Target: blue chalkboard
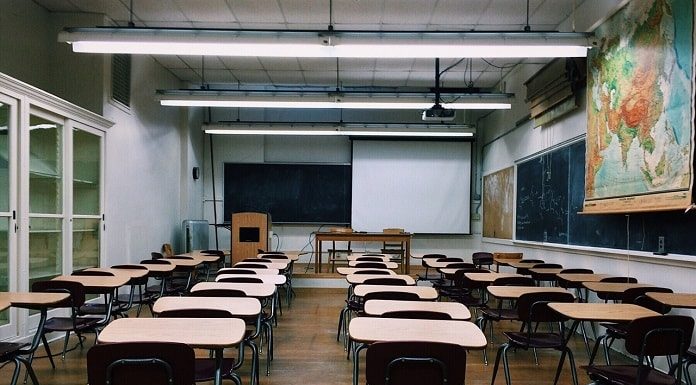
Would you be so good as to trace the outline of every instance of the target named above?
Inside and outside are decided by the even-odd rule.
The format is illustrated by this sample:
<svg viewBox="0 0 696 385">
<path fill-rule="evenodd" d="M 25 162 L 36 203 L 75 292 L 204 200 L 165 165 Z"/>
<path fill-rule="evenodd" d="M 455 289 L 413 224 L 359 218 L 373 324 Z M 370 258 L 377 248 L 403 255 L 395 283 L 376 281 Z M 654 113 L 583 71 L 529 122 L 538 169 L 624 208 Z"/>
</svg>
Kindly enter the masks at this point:
<svg viewBox="0 0 696 385">
<path fill-rule="evenodd" d="M 665 236 L 665 250 L 669 253 L 696 255 L 696 212 L 685 213 L 678 211 L 646 213 L 632 213 L 628 216 L 623 214 L 582 214 L 584 195 L 585 167 L 585 141 L 579 141 L 540 155 L 517 165 L 516 239 L 541 242 L 621 249 L 626 249 L 657 252 L 658 248 L 658 237 Z"/>
</svg>

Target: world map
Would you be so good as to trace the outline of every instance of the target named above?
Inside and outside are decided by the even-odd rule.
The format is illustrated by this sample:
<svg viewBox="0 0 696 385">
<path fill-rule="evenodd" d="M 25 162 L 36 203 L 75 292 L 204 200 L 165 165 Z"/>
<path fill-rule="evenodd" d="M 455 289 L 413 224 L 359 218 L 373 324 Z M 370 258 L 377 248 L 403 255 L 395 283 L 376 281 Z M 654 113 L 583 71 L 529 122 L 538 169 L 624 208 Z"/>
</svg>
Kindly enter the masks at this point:
<svg viewBox="0 0 696 385">
<path fill-rule="evenodd" d="M 692 117 L 693 73 L 693 5 L 691 0 L 656 0 L 652 1 L 632 1 L 595 31 L 599 45 L 588 54 L 588 115 L 584 211 L 622 212 L 686 207 L 691 199 L 693 121 Z M 625 197 L 648 195 L 654 199 L 634 201 Z M 677 195 L 661 196 L 655 193 L 675 193 Z"/>
</svg>

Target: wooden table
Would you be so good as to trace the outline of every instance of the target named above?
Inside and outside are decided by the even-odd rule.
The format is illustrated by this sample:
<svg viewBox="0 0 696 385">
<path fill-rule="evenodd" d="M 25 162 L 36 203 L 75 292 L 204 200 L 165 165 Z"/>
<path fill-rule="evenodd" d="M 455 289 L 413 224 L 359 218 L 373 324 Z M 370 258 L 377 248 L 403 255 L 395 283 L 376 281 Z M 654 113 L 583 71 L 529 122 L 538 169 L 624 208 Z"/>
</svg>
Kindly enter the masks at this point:
<svg viewBox="0 0 696 385">
<path fill-rule="evenodd" d="M 358 385 L 359 369 L 359 352 L 369 344 L 380 341 L 414 341 L 437 342 L 457 344 L 468 349 L 485 349 L 487 341 L 482 331 L 474 324 L 468 321 L 408 319 L 364 317 L 359 317 L 351 320 L 349 327 L 349 335 L 352 340 L 358 343 L 354 350 L 353 384 Z"/>
<path fill-rule="evenodd" d="M 278 275 L 280 274 L 280 270 L 273 268 L 264 269 L 262 268 L 236 268 L 232 267 L 234 268 L 226 268 L 218 270 L 218 274 L 226 274 L 227 271 L 234 270 L 238 270 L 253 271 L 255 274 L 260 275 L 260 274 L 267 275 Z"/>
<path fill-rule="evenodd" d="M 401 286 L 360 284 L 354 287 L 353 294 L 358 297 L 364 297 L 367 293 L 388 291 L 389 292 L 395 292 L 414 293 L 418 295 L 421 300 L 436 300 L 438 297 L 438 291 L 432 287 L 426 286 Z"/>
<path fill-rule="evenodd" d="M 227 311 L 234 317 L 247 317 L 260 315 L 261 311 L 261 306 L 260 302 L 257 298 L 243 297 L 177 297 L 172 296 L 168 297 L 163 297 L 158 299 L 153 306 L 153 312 L 157 314 L 165 311 L 174 310 L 199 309 L 215 309 Z"/>
<path fill-rule="evenodd" d="M 355 274 L 362 271 L 373 270 L 381 270 L 386 271 L 391 275 L 397 275 L 395 274 L 397 273 L 392 270 L 386 269 L 364 268 L 341 267 L 340 267 L 339 267 L 335 270 L 341 275 L 346 275 Z"/>
<path fill-rule="evenodd" d="M 394 262 L 374 262 L 374 263 L 380 263 L 385 265 L 387 269 L 394 269 L 398 268 L 398 264 Z M 361 261 L 349 260 L 349 267 L 356 267 L 357 264 L 362 263 L 373 263 L 369 261 Z"/>
<path fill-rule="evenodd" d="M 650 292 L 645 295 L 659 302 L 674 308 L 696 309 L 696 293 L 666 293 Z"/>
<path fill-rule="evenodd" d="M 384 300 L 375 299 L 365 302 L 364 311 L 367 315 L 374 316 L 380 316 L 387 312 L 398 311 L 429 311 L 447 313 L 454 320 L 470 320 L 471 314 L 466 306 L 457 302 L 440 302 L 418 301 Z"/>
<path fill-rule="evenodd" d="M 410 261 L 411 233 L 371 233 L 349 232 L 317 232 L 315 235 L 315 273 L 322 273 L 322 259 L 321 255 L 322 249 L 322 243 L 328 241 L 335 241 L 358 242 L 362 241 L 367 242 L 404 243 L 404 258 L 403 265 L 405 274 L 410 273 Z"/>
<path fill-rule="evenodd" d="M 524 286 L 488 286 L 487 291 L 492 295 L 500 299 L 517 299 L 524 294 L 532 293 L 547 292 L 554 292 L 571 293 L 567 290 L 559 287 L 546 287 Z"/>
<path fill-rule="evenodd" d="M 225 278 L 255 278 L 260 280 L 265 283 L 273 284 L 277 286 L 282 286 L 287 282 L 287 278 L 285 275 L 259 274 L 218 274 L 215 280 L 217 282 Z"/>
<path fill-rule="evenodd" d="M 400 274 L 390 275 L 364 274 L 351 274 L 346 276 L 347 282 L 353 285 L 358 284 L 362 284 L 366 280 L 370 279 L 389 278 L 399 278 L 405 280 L 407 285 L 411 286 L 416 284 L 415 280 L 409 275 L 398 275 Z"/>
<path fill-rule="evenodd" d="M 184 343 L 195 348 L 209 349 L 214 350 L 216 364 L 215 379 L 214 384 L 222 385 L 221 368 L 224 348 L 232 347 L 238 345 L 244 337 L 246 326 L 243 320 L 236 318 L 122 318 L 113 321 L 102 330 L 97 339 L 99 343 L 140 342 L 173 342 Z"/>
</svg>

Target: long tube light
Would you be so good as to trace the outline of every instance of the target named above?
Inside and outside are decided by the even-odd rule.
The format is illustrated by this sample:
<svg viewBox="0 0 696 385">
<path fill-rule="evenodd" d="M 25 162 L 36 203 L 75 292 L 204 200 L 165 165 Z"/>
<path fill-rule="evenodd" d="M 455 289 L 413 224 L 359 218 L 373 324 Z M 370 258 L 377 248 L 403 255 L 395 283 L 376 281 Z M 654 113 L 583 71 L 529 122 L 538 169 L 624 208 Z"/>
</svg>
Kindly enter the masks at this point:
<svg viewBox="0 0 696 385">
<path fill-rule="evenodd" d="M 552 57 L 586 57 L 588 49 L 595 45 L 591 34 L 563 32 L 394 32 L 372 31 L 323 31 L 179 29 L 121 27 L 98 27 L 94 28 L 67 28 L 59 34 L 58 41 L 71 44 L 74 52 L 170 55 L 261 57 L 401 58 L 529 58 Z"/>
<path fill-rule="evenodd" d="M 328 109 L 332 108 L 353 109 L 402 109 L 421 110 L 431 108 L 434 102 L 433 96 L 427 93 L 418 95 L 411 93 L 406 96 L 380 93 L 356 95 L 328 93 L 304 93 L 300 91 L 288 93 L 231 91 L 189 90 L 175 90 L 169 91 L 161 90 L 157 93 L 162 106 L 223 107 L 256 108 L 287 108 Z M 510 109 L 512 104 L 508 101 L 512 94 L 468 94 L 448 96 L 449 101 L 440 103 L 444 109 Z"/>
<path fill-rule="evenodd" d="M 394 137 L 448 138 L 473 138 L 474 134 L 473 127 L 466 125 L 402 124 L 323 124 L 271 123 L 254 122 L 252 123 L 227 123 L 205 124 L 201 127 L 205 133 L 216 135 L 278 135 L 301 136 L 361 136 Z"/>
</svg>

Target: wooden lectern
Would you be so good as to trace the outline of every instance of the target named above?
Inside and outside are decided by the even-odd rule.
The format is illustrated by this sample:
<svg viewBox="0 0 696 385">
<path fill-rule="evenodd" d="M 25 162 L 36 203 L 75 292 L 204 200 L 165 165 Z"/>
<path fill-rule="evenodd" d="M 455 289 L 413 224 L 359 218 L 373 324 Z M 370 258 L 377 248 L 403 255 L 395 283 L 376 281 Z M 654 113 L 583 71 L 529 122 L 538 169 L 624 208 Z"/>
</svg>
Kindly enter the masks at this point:
<svg viewBox="0 0 696 385">
<path fill-rule="evenodd" d="M 234 264 L 246 258 L 251 258 L 256 256 L 259 250 L 269 250 L 269 233 L 271 222 L 270 215 L 266 213 L 246 212 L 239 213 L 233 213 L 231 219 L 231 235 L 232 239 L 231 248 L 231 262 Z"/>
</svg>

